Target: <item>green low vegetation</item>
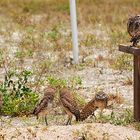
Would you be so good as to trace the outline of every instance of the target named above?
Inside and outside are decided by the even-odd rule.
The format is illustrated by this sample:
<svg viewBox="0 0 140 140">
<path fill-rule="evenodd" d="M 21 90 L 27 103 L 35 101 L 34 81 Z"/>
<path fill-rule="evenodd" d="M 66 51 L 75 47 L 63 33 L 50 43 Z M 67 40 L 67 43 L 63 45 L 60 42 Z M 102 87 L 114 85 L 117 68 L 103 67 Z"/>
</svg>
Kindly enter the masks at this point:
<svg viewBox="0 0 140 140">
<path fill-rule="evenodd" d="M 118 113 L 112 112 L 111 115 L 109 115 L 103 116 L 105 115 L 99 116 L 97 119 L 97 123 L 98 121 L 101 122 L 105 122 L 103 123 L 108 122 L 115 125 L 120 125 L 124 126 L 134 123 L 133 113 L 131 109 L 127 108 L 129 109 L 126 109 L 122 112 Z"/>
<path fill-rule="evenodd" d="M 2 95 L 3 99 L 3 105 L 1 111 L 2 114 L 5 115 L 15 116 L 20 115 L 26 115 L 32 112 L 35 107 L 35 105 L 38 100 L 38 94 L 34 92 L 30 87 L 29 89 L 28 83 L 28 79 L 31 75 L 31 72 L 29 71 L 22 71 L 22 72 L 18 74 L 15 72 L 10 71 L 5 75 L 5 79 L 0 85 L 0 91 Z"/>
</svg>

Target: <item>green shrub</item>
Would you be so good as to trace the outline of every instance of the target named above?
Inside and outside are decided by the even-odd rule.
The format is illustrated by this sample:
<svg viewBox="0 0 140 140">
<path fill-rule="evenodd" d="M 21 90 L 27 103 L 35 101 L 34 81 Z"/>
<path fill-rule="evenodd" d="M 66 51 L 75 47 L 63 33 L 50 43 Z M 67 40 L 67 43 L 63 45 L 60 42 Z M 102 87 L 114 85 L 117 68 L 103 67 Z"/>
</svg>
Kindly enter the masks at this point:
<svg viewBox="0 0 140 140">
<path fill-rule="evenodd" d="M 26 115 L 32 112 L 34 108 L 36 103 L 38 100 L 38 95 L 29 88 L 28 83 L 28 79 L 31 75 L 32 73 L 29 71 L 27 71 L 25 70 L 18 74 L 15 72 L 8 71 L 6 75 L 4 80 L 0 85 L 0 91 L 3 96 L 3 105 L 1 111 L 3 115 L 10 115 L 12 116 L 23 115 L 27 114 Z"/>
<path fill-rule="evenodd" d="M 48 76 L 47 78 L 49 85 L 50 85 L 57 88 L 61 88 L 66 87 L 67 83 L 68 82 L 64 79 L 56 78 L 52 76 Z"/>
</svg>

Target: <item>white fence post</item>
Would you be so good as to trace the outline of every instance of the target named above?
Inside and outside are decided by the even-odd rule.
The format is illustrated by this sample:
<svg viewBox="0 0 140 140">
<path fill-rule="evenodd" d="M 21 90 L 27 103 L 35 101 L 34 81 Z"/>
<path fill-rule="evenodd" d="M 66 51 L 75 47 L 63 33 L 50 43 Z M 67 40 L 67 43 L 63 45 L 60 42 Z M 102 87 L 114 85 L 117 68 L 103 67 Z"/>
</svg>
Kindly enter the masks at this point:
<svg viewBox="0 0 140 140">
<path fill-rule="evenodd" d="M 74 64 L 78 64 L 79 62 L 79 55 L 78 57 L 79 53 L 78 42 L 78 37 L 77 24 L 76 9 L 76 0 L 70 0 L 70 8 L 71 22 L 72 33 L 72 37 L 73 51 L 73 56 Z"/>
</svg>

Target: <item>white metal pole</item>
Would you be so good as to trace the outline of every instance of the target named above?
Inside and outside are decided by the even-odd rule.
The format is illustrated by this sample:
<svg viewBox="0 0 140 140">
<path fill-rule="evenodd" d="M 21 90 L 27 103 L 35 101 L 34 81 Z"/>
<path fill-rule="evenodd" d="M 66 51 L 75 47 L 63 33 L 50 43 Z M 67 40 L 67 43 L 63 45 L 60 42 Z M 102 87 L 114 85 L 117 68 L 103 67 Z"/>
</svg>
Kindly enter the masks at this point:
<svg viewBox="0 0 140 140">
<path fill-rule="evenodd" d="M 74 64 L 78 64 L 79 60 L 78 55 L 79 55 L 78 42 L 78 37 L 77 24 L 76 9 L 76 0 L 70 0 L 70 8 L 71 22 L 72 33 L 72 37 L 73 51 L 73 56 Z"/>
</svg>

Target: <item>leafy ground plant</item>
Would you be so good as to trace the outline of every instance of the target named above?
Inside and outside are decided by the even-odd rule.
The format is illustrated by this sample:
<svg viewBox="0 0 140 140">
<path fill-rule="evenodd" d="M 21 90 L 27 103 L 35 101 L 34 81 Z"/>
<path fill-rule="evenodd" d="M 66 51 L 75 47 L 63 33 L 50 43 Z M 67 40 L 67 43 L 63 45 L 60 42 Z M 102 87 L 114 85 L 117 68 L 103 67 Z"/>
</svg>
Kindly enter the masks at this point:
<svg viewBox="0 0 140 140">
<path fill-rule="evenodd" d="M 108 122 L 115 125 L 120 125 L 125 126 L 129 124 L 132 124 L 134 122 L 133 113 L 131 109 L 128 108 L 126 109 L 122 112 L 123 113 L 117 114 L 113 112 L 110 114 L 112 115 L 106 116 L 103 115 L 101 116 L 97 119 L 97 122 Z"/>
<path fill-rule="evenodd" d="M 32 73 L 29 71 L 27 71 L 25 70 L 18 74 L 15 72 L 8 71 L 6 75 L 4 80 L 0 85 L 0 91 L 3 97 L 3 104 L 2 109 L 1 111 L 3 115 L 17 116 L 18 115 L 26 115 L 33 111 L 34 108 L 36 103 L 38 100 L 38 95 L 29 88 L 28 83 L 28 79 L 31 75 Z"/>
</svg>

